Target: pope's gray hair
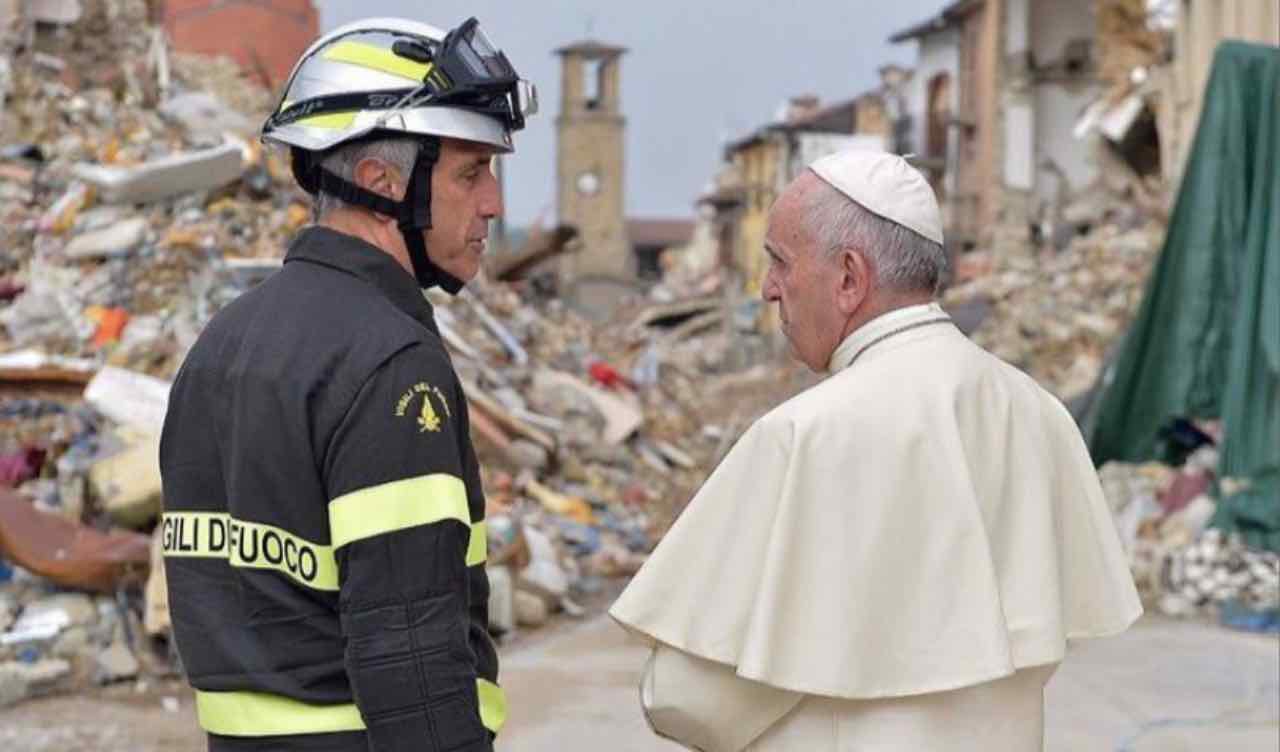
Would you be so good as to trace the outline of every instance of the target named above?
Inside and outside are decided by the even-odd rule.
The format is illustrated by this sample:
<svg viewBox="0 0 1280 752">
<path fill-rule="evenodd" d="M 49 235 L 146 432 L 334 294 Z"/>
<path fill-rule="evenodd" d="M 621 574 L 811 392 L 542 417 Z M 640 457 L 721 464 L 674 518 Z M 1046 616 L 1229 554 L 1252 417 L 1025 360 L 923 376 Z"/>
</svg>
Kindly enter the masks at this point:
<svg viewBox="0 0 1280 752">
<path fill-rule="evenodd" d="M 395 166 L 404 178 L 408 179 L 418 153 L 419 145 L 415 139 L 391 137 L 340 145 L 325 155 L 320 164 L 326 170 L 354 184 L 357 164 L 367 158 L 376 158 Z M 313 221 L 318 221 L 330 211 L 348 205 L 342 199 L 320 190 L 314 197 L 312 209 Z"/>
<path fill-rule="evenodd" d="M 881 286 L 901 292 L 926 292 L 936 294 L 947 269 L 947 258 L 944 247 L 903 226 L 871 212 L 836 189 L 824 180 L 818 179 L 809 199 L 808 226 L 822 253 L 829 259 L 834 259 L 841 249 L 852 248 L 863 252 L 874 267 Z"/>
</svg>

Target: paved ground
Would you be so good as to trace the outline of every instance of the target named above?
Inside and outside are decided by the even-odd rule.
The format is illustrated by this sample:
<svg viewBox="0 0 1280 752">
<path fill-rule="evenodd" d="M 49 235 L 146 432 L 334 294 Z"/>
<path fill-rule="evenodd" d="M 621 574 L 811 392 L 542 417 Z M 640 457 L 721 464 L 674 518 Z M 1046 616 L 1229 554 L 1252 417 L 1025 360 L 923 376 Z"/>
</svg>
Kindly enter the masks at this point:
<svg viewBox="0 0 1280 752">
<path fill-rule="evenodd" d="M 1209 752 L 1277 752 L 1280 748 L 1280 638 L 1235 633 L 1213 625 L 1147 618 L 1122 636 L 1082 643 L 1073 650 L 1046 690 L 1046 730 L 1048 751 L 1109 750 L 1116 752 L 1180 752 L 1200 749 Z"/>
<path fill-rule="evenodd" d="M 639 710 L 638 675 L 647 654 L 643 644 L 632 640 L 605 615 L 573 626 L 538 644 L 528 645 L 502 659 L 501 678 L 511 705 L 507 726 L 499 741 L 499 750 L 527 752 L 570 752 L 604 750 L 611 752 L 634 752 L 684 749 L 653 736 Z"/>
<path fill-rule="evenodd" d="M 1047 752 L 1107 751 L 1112 752 L 1276 752 L 1280 745 L 1280 639 L 1234 633 L 1212 625 L 1147 618 L 1123 636 L 1078 644 L 1047 688 Z M 646 651 L 602 616 L 503 658 L 503 682 L 514 705 L 500 748 L 525 752 L 551 752 L 607 749 L 613 752 L 679 749 L 651 736 L 638 709 L 636 679 Z"/>
<path fill-rule="evenodd" d="M 1047 689 L 1047 752 L 1276 752 L 1280 747 L 1280 639 L 1239 634 L 1212 625 L 1148 618 L 1121 637 L 1083 643 L 1074 649 Z M 511 716 L 498 746 L 499 752 L 660 752 L 679 749 L 652 737 L 639 713 L 636 679 L 646 651 L 602 616 L 530 636 L 503 651 L 503 682 L 512 701 Z M 48 698 L 0 711 L 0 752 L 204 752 L 187 692 L 165 681 L 140 692 L 131 685 L 112 687 L 97 694 Z M 161 707 L 167 697 L 173 712 Z"/>
</svg>

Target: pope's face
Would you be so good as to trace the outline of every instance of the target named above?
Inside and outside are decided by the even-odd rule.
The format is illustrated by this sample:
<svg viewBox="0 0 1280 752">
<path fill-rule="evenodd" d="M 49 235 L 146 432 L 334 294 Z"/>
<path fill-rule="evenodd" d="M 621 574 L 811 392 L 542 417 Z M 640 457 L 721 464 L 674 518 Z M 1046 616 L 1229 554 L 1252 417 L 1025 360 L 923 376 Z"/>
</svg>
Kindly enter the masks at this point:
<svg viewBox="0 0 1280 752">
<path fill-rule="evenodd" d="M 782 330 L 788 341 L 794 356 L 813 371 L 824 371 L 835 348 L 839 343 L 846 318 L 837 308 L 836 298 L 841 276 L 839 266 L 819 249 L 812 233 L 804 223 L 807 194 L 815 186 L 807 175 L 798 179 L 784 192 L 771 210 L 764 245 L 769 258 L 769 265 L 762 288 L 763 299 L 778 304 Z"/>
</svg>

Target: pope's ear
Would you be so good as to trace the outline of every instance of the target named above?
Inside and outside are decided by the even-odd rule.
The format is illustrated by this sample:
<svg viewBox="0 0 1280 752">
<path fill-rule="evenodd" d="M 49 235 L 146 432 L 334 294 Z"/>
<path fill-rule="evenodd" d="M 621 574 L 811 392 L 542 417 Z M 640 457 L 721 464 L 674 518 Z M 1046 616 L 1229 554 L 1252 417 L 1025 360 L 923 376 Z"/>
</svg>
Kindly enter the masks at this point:
<svg viewBox="0 0 1280 752">
<path fill-rule="evenodd" d="M 855 248 L 841 248 L 836 259 L 838 267 L 839 283 L 836 293 L 836 304 L 841 313 L 848 315 L 857 310 L 870 294 L 872 283 L 873 269 L 865 254 Z"/>
</svg>

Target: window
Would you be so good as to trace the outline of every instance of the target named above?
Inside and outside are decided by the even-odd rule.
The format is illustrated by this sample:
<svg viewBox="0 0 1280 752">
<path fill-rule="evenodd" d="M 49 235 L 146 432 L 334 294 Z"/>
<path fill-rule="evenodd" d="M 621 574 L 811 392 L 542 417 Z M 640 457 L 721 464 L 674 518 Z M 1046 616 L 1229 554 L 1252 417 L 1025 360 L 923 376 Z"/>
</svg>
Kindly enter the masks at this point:
<svg viewBox="0 0 1280 752">
<path fill-rule="evenodd" d="M 603 95 L 603 87 L 604 61 L 600 59 L 588 59 L 584 61 L 583 70 L 584 77 L 583 82 L 583 87 L 586 109 L 591 110 L 599 109 L 602 105 Z"/>
</svg>

